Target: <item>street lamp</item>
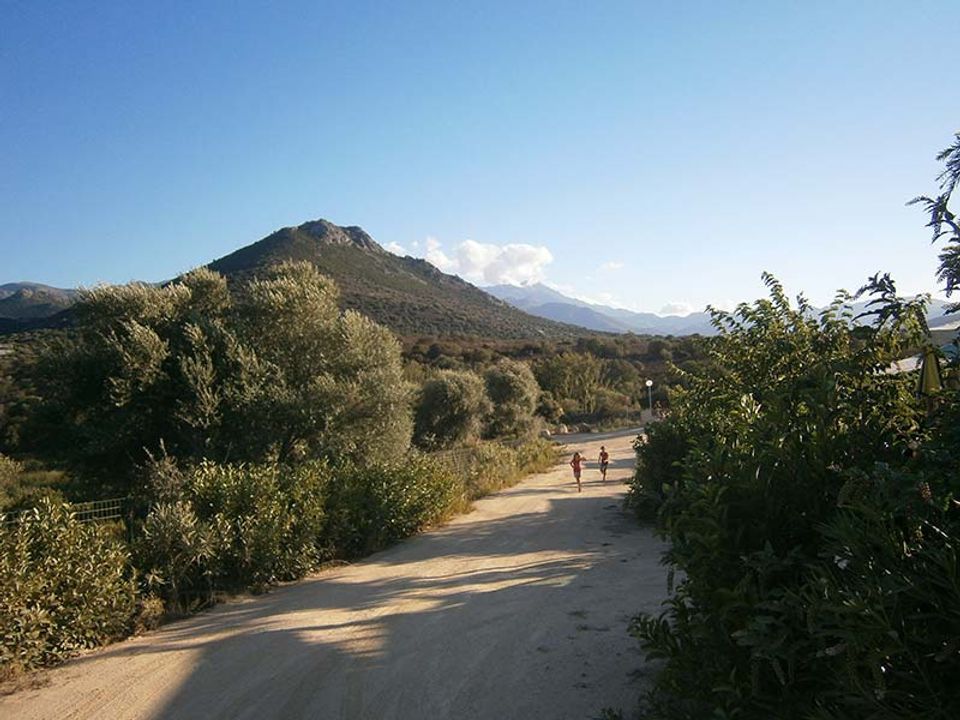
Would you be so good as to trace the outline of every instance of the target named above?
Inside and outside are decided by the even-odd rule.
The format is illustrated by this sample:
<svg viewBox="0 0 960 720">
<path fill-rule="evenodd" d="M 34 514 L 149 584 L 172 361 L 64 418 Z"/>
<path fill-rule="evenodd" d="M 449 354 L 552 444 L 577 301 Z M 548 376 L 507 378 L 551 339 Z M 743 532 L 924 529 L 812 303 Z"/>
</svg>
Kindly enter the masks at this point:
<svg viewBox="0 0 960 720">
<path fill-rule="evenodd" d="M 653 380 L 647 379 L 645 383 L 648 391 L 648 405 L 651 415 L 651 420 L 653 417 L 652 392 Z"/>
</svg>

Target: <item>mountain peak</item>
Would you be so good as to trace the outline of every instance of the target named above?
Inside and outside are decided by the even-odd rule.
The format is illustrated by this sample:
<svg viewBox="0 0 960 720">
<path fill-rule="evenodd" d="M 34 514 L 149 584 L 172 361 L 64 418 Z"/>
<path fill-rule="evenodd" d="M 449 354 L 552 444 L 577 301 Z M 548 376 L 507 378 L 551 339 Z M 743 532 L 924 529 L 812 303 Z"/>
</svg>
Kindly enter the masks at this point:
<svg viewBox="0 0 960 720">
<path fill-rule="evenodd" d="M 294 226 L 284 227 L 259 241 L 220 258 L 209 265 L 211 269 L 226 275 L 250 271 L 284 260 L 304 260 L 316 263 L 318 258 L 330 252 L 337 252 L 343 249 L 357 250 L 377 255 L 389 254 L 361 228 L 357 226 L 341 227 L 325 219 L 317 219 Z"/>
<path fill-rule="evenodd" d="M 302 234 L 326 244 L 354 246 L 364 250 L 376 252 L 384 252 L 383 248 L 373 240 L 371 236 L 358 226 L 339 226 L 325 219 L 319 219 L 306 222 L 289 230 Z"/>
</svg>

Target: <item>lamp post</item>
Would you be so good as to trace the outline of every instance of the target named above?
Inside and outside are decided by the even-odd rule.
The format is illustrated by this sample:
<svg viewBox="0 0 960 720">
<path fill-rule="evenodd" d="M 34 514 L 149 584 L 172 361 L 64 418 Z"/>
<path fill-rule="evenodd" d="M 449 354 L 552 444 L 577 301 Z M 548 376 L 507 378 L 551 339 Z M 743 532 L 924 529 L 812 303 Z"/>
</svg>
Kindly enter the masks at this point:
<svg viewBox="0 0 960 720">
<path fill-rule="evenodd" d="M 651 421 L 653 418 L 652 393 L 653 380 L 647 379 L 645 383 L 648 391 L 648 407 L 650 411 Z"/>
</svg>

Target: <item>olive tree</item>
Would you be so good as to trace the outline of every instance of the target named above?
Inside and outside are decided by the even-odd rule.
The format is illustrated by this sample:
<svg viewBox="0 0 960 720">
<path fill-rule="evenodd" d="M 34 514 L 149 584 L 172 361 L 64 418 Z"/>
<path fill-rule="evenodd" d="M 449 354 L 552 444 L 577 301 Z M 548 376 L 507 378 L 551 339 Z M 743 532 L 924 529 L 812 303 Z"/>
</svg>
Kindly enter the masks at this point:
<svg viewBox="0 0 960 720">
<path fill-rule="evenodd" d="M 494 437 L 502 437 L 506 436 L 519 437 L 529 433 L 534 426 L 534 418 L 540 393 L 540 387 L 531 369 L 524 363 L 508 359 L 503 359 L 485 373 L 484 379 L 492 407 L 488 420 L 487 433 Z"/>
<path fill-rule="evenodd" d="M 601 358 L 585 353 L 562 353 L 536 364 L 536 379 L 544 390 L 549 392 L 567 409 L 574 407 L 579 411 L 591 413 L 596 409 L 596 393 L 603 386 L 604 362 Z"/>
<path fill-rule="evenodd" d="M 76 308 L 77 329 L 71 336 L 49 342 L 38 364 L 38 381 L 43 399 L 32 421 L 36 439 L 47 453 L 73 462 L 92 475 L 124 478 L 152 452 L 179 458 L 224 461 L 286 461 L 316 457 L 377 461 L 395 458 L 408 448 L 412 425 L 409 408 L 409 385 L 403 380 L 399 342 L 385 329 L 355 313 L 338 311 L 338 287 L 308 263 L 283 263 L 234 286 L 212 271 L 201 268 L 162 288 L 139 284 L 96 288 L 83 292 Z"/>
<path fill-rule="evenodd" d="M 418 445 L 428 449 L 449 447 L 478 437 L 481 431 L 484 417 L 492 410 L 483 379 L 472 371 L 443 370 L 424 383 L 415 411 L 415 437 Z"/>
</svg>

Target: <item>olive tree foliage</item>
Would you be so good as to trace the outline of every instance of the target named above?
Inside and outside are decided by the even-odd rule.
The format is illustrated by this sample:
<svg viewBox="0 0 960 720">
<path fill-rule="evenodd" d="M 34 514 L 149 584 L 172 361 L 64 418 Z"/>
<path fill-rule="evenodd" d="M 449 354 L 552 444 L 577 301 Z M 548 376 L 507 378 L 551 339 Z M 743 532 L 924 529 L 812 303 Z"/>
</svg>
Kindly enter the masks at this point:
<svg viewBox="0 0 960 720">
<path fill-rule="evenodd" d="M 604 363 L 601 358 L 585 353 L 562 353 L 536 364 L 536 378 L 545 391 L 550 392 L 565 409 L 576 408 L 579 412 L 591 413 L 596 409 L 597 393 L 603 385 L 604 373 Z"/>
<path fill-rule="evenodd" d="M 409 404 L 411 388 L 403 379 L 400 344 L 390 331 L 354 311 L 340 314 L 337 308 L 338 291 L 334 283 L 307 263 L 281 264 L 265 277 L 250 282 L 246 293 L 241 294 L 238 310 L 240 341 L 255 352 L 257 362 L 266 363 L 269 381 L 259 402 L 266 427 L 258 428 L 263 446 L 259 457 L 326 457 L 333 460 L 346 457 L 365 462 L 391 461 L 408 449 L 412 428 Z"/>
<path fill-rule="evenodd" d="M 478 438 L 481 433 L 484 419 L 492 408 L 482 377 L 471 371 L 442 370 L 424 383 L 415 409 L 415 439 L 418 445 L 426 449 L 448 448 Z"/>
<path fill-rule="evenodd" d="M 952 144 L 937 155 L 937 160 L 944 162 L 945 168 L 938 177 L 941 193 L 934 197 L 920 196 L 912 200 L 910 204 L 921 204 L 929 214 L 930 218 L 927 226 L 933 230 L 933 242 L 944 240 L 945 244 L 939 256 L 938 279 L 945 284 L 946 293 L 948 297 L 960 288 L 960 223 L 955 213 L 949 207 L 949 203 L 960 179 L 960 133 L 956 133 Z M 960 311 L 960 303 L 953 303 L 949 309 L 950 313 Z"/>
<path fill-rule="evenodd" d="M 230 287 L 224 278 L 204 268 L 161 288 L 140 284 L 94 288 L 83 293 L 76 307 L 78 326 L 74 335 L 48 343 L 36 367 L 43 398 L 33 420 L 35 436 L 45 452 L 76 464 L 89 473 L 124 477 L 151 452 L 180 458 L 222 461 L 282 461 L 322 457 L 335 461 L 346 458 L 363 462 L 393 459 L 407 450 L 412 427 L 408 384 L 403 381 L 399 342 L 385 329 L 355 313 L 339 313 L 337 286 L 308 263 L 283 263 L 257 277 Z"/>
<path fill-rule="evenodd" d="M 530 433 L 534 429 L 537 405 L 541 390 L 533 373 L 528 364 L 504 358 L 485 372 L 484 378 L 488 395 L 492 404 L 492 408 L 488 418 L 487 433 L 494 437 L 521 437 Z"/>
</svg>

